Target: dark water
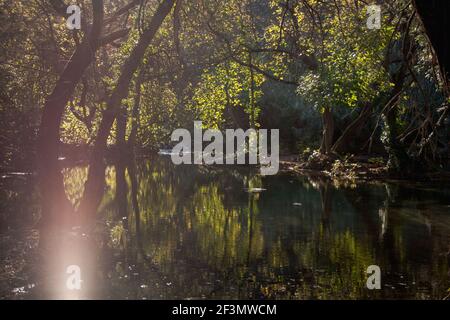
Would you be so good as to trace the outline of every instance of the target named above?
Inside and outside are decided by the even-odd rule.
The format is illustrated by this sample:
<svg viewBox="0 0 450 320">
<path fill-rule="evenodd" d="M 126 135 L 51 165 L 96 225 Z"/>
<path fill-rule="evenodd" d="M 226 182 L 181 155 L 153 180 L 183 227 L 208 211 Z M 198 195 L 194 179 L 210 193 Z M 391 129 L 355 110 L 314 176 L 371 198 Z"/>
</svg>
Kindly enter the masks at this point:
<svg viewBox="0 0 450 320">
<path fill-rule="evenodd" d="M 37 245 L 39 234 L 33 227 L 39 213 L 39 206 L 31 179 L 25 177 L 3 178 L 1 189 L 1 256 L 0 293 L 2 298 L 45 298 L 188 299 L 206 298 L 295 299 L 350 299 L 375 298 L 442 299 L 449 294 L 450 186 L 404 183 L 340 184 L 313 178 L 285 175 L 261 177 L 250 170 L 225 167 L 214 169 L 192 166 L 174 167 L 167 158 L 139 161 L 136 173 L 136 193 L 131 189 L 130 169 L 124 173 L 125 181 L 117 180 L 115 166 L 108 167 L 106 192 L 100 207 L 98 222 L 88 230 L 73 230 L 62 236 L 61 251 L 41 252 Z M 86 166 L 64 169 L 65 184 L 68 197 L 76 206 L 80 199 L 87 173 Z M 64 267 L 70 264 L 80 264 L 84 282 L 81 291 L 68 291 L 60 288 L 66 277 Z M 370 264 L 381 267 L 382 289 L 370 291 L 366 288 L 367 268 Z M 46 260 L 56 266 L 50 275 L 42 265 Z M 134 195 L 138 205 L 133 206 Z"/>
</svg>

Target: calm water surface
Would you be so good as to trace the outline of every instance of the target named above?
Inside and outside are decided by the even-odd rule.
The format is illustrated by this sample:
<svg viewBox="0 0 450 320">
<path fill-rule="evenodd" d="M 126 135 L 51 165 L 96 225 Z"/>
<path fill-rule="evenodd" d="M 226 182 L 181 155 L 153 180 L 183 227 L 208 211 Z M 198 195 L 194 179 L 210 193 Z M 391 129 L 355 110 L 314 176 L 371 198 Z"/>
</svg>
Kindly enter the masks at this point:
<svg viewBox="0 0 450 320">
<path fill-rule="evenodd" d="M 39 204 L 31 178 L 19 176 L 3 178 L 1 186 L 1 250 L 0 297 L 21 299 L 34 298 L 196 299 L 248 298 L 253 299 L 349 299 L 374 298 L 443 299 L 450 288 L 449 264 L 450 226 L 450 186 L 408 183 L 340 184 L 313 178 L 284 175 L 262 177 L 248 169 L 224 167 L 213 169 L 195 166 L 173 166 L 168 158 L 161 157 L 153 160 L 140 160 L 136 169 L 136 179 L 131 179 L 130 170 L 118 175 L 115 165 L 107 170 L 107 187 L 96 224 L 87 230 L 74 229 L 63 235 L 61 252 L 41 251 L 37 246 L 39 234 L 34 225 L 39 213 Z M 81 166 L 64 169 L 65 186 L 69 198 L 75 206 L 79 203 L 88 168 Z M 83 290 L 69 293 L 55 289 L 67 277 L 61 267 L 72 264 L 82 265 Z M 371 291 L 366 288 L 366 268 L 371 265 L 379 265 L 382 272 L 382 290 Z M 58 266 L 52 273 L 43 271 L 42 264 L 46 261 Z"/>
</svg>

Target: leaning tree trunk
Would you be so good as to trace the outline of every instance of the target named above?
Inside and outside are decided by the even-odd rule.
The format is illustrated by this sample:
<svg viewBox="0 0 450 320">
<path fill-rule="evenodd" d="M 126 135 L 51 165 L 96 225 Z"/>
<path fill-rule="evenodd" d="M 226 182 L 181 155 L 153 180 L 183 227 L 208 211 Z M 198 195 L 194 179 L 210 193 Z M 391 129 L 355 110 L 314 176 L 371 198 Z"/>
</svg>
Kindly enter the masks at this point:
<svg viewBox="0 0 450 320">
<path fill-rule="evenodd" d="M 90 219 L 94 216 L 103 195 L 105 180 L 105 169 L 104 156 L 110 131 L 121 105 L 122 100 L 127 97 L 130 84 L 134 74 L 143 60 L 147 48 L 150 44 L 165 18 L 170 12 L 174 4 L 175 0 L 166 0 L 160 4 L 153 17 L 148 27 L 141 36 L 138 42 L 125 62 L 122 68 L 117 84 L 110 97 L 107 104 L 108 108 L 104 112 L 99 128 L 91 157 L 89 171 L 82 200 L 78 212 L 85 219 Z"/>
<path fill-rule="evenodd" d="M 94 59 L 98 39 L 102 30 L 103 12 L 103 0 L 92 0 L 94 18 L 91 30 L 84 40 L 76 50 L 65 67 L 52 92 L 46 100 L 43 110 L 37 144 L 37 165 L 42 203 L 42 218 L 41 222 L 43 225 L 51 221 L 58 224 L 66 222 L 71 212 L 71 207 L 65 194 L 62 174 L 61 174 L 58 162 L 60 138 L 60 125 L 65 108 L 84 72 L 89 65 Z"/>
</svg>

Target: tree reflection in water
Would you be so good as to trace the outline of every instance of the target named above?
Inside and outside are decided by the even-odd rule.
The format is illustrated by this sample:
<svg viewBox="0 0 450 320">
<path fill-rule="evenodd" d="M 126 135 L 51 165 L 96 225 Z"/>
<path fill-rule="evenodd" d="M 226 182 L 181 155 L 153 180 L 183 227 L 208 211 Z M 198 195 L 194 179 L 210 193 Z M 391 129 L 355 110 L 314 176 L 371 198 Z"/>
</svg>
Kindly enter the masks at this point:
<svg viewBox="0 0 450 320">
<path fill-rule="evenodd" d="M 70 228 L 51 233 L 47 230 L 40 237 L 51 245 L 40 252 L 46 262 L 33 267 L 41 271 L 33 288 L 24 296 L 63 298 L 127 298 L 131 299 L 178 298 L 275 298 L 280 299 L 443 298 L 449 286 L 447 253 L 450 236 L 450 220 L 447 201 L 450 190 L 438 187 L 382 184 L 337 185 L 325 180 L 285 175 L 261 177 L 248 168 L 231 167 L 173 166 L 168 158 L 154 158 L 112 165 L 107 168 L 105 194 L 98 210 L 96 221 L 80 228 Z M 76 209 L 79 204 L 87 174 L 86 167 L 80 166 L 62 170 L 68 199 Z M 64 268 L 71 264 L 81 265 L 84 290 L 74 293 L 64 289 Z M 374 263 L 382 269 L 382 291 L 366 290 L 366 268 Z M 253 188 L 264 188 L 259 192 L 247 192 Z M 2 283 L 2 292 L 11 289 Z"/>
</svg>

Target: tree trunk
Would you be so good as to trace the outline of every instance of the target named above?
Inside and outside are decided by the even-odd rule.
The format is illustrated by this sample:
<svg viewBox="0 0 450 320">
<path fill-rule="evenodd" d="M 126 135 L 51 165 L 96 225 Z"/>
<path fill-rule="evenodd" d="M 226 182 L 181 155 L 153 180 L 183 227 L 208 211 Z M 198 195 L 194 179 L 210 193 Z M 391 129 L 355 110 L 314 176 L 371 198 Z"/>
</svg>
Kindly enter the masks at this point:
<svg viewBox="0 0 450 320">
<path fill-rule="evenodd" d="M 143 80 L 143 71 L 141 70 L 138 75 L 135 86 L 135 92 L 134 103 L 132 113 L 131 132 L 128 140 L 128 144 L 131 151 L 134 152 L 134 148 L 136 143 L 137 133 L 139 126 L 140 109 L 141 95 L 141 87 Z"/>
<path fill-rule="evenodd" d="M 46 100 L 43 111 L 37 144 L 37 166 L 42 203 L 42 223 L 44 224 L 50 221 L 57 223 L 65 223 L 71 212 L 71 206 L 65 194 L 62 174 L 61 174 L 58 161 L 60 138 L 60 125 L 65 108 L 84 72 L 89 65 L 94 60 L 95 54 L 95 49 L 102 29 L 103 13 L 103 0 L 92 0 L 94 19 L 92 27 L 90 32 L 76 50 L 65 67 L 51 94 Z"/>
<path fill-rule="evenodd" d="M 333 140 L 334 132 L 334 122 L 333 115 L 331 110 L 328 106 L 324 111 L 322 115 L 323 125 L 322 143 L 320 149 L 321 153 L 327 154 L 327 155 L 331 153 L 332 149 Z"/>
<path fill-rule="evenodd" d="M 125 172 L 126 170 L 126 158 L 128 153 L 126 149 L 127 149 L 126 141 L 127 113 L 126 107 L 121 107 L 119 113 L 117 117 L 116 136 L 116 143 L 115 158 L 117 158 L 116 173 L 116 199 L 118 211 L 118 217 L 123 218 L 127 216 L 127 185 Z"/>
<path fill-rule="evenodd" d="M 423 24 L 425 31 L 434 50 L 439 64 L 447 95 L 449 94 L 449 87 L 448 80 L 450 69 L 450 44 L 448 40 L 449 36 L 450 24 L 449 15 L 450 17 L 450 1 L 440 0 L 415 0 L 414 4 L 418 14 Z"/>
<path fill-rule="evenodd" d="M 93 217 L 101 200 L 104 191 L 105 175 L 104 153 L 107 145 L 107 141 L 110 131 L 121 105 L 122 99 L 127 97 L 130 84 L 134 74 L 141 63 L 147 48 L 150 44 L 165 18 L 170 12 L 174 4 L 175 0 L 166 0 L 160 4 L 153 17 L 147 29 L 145 30 L 123 66 L 116 86 L 108 100 L 107 107 L 103 114 L 91 157 L 89 171 L 82 200 L 80 205 L 79 212 L 83 217 L 89 219 Z"/>
<path fill-rule="evenodd" d="M 404 80 L 404 68 L 402 67 L 400 72 L 396 75 L 395 85 L 392 92 L 387 106 L 384 108 L 383 115 L 387 133 L 386 136 L 385 146 L 389 156 L 388 165 L 388 170 L 392 173 L 398 174 L 405 173 L 408 167 L 408 156 L 403 146 L 398 138 L 397 109 L 397 105 L 403 88 Z"/>
<path fill-rule="evenodd" d="M 345 151 L 345 148 L 349 146 L 352 138 L 358 136 L 367 120 L 371 114 L 371 106 L 368 104 L 363 107 L 363 108 L 357 118 L 348 125 L 342 134 L 334 144 L 332 148 L 332 152 L 336 152 L 337 153 Z"/>
</svg>

